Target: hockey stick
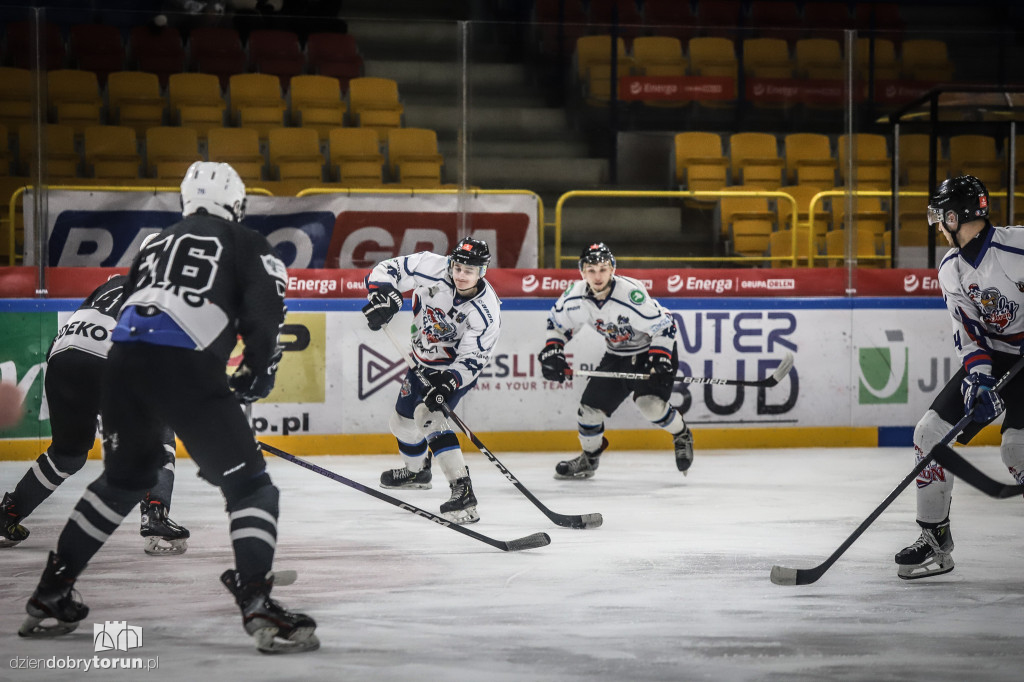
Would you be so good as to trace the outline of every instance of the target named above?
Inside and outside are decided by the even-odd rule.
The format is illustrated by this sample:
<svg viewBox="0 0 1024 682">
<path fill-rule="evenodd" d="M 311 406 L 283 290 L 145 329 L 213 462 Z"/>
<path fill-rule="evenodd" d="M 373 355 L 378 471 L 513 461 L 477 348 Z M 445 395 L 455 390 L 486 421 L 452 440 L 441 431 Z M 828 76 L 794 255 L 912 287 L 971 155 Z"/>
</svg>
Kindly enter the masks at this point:
<svg viewBox="0 0 1024 682">
<path fill-rule="evenodd" d="M 958 453 L 945 445 L 939 445 L 933 453 L 933 457 L 939 464 L 969 485 L 991 497 L 999 499 L 1006 499 L 1024 494 L 1024 485 L 1009 485 L 1001 483 L 983 473 Z"/>
<path fill-rule="evenodd" d="M 477 437 L 457 414 L 446 405 L 442 404 L 442 410 L 446 417 L 454 421 L 473 443 L 523 495 L 527 497 L 536 507 L 554 523 L 559 526 L 577 529 L 599 528 L 603 522 L 603 516 L 599 513 L 595 513 L 580 515 L 565 515 L 554 512 L 549 509 L 542 503 L 524 486 L 517 479 Z M 416 375 L 425 387 L 430 387 L 430 383 L 423 372 L 413 361 L 396 338 L 387 324 L 382 327 L 397 351 L 401 354 L 407 365 Z"/>
<path fill-rule="evenodd" d="M 772 387 L 778 384 L 791 370 L 794 360 L 792 354 L 787 352 L 785 356 L 778 367 L 769 377 L 759 380 L 736 380 L 707 377 L 676 376 L 675 380 L 683 383 L 696 384 L 735 385 L 761 387 Z M 617 372 L 593 370 L 573 370 L 574 375 L 590 377 L 625 379 L 630 380 L 646 380 L 656 375 L 644 373 Z"/>
<path fill-rule="evenodd" d="M 333 472 L 262 442 L 258 442 L 260 448 L 265 451 L 319 474 L 377 498 L 424 518 L 480 541 L 503 551 L 517 551 L 542 547 L 550 544 L 550 538 L 546 533 L 540 532 L 521 538 L 508 541 L 497 540 L 451 522 L 444 518 L 402 501 Z"/>
<path fill-rule="evenodd" d="M 940 451 L 940 447 L 948 445 L 973 420 L 973 412 L 964 415 L 942 439 L 929 452 L 883 501 L 825 561 L 818 565 L 808 569 L 796 569 L 773 565 L 770 575 L 771 582 L 777 585 L 804 585 L 816 582 L 845 552 L 870 525 L 931 462 Z M 1024 357 L 1015 363 L 999 380 L 992 390 L 998 391 L 1024 368 Z"/>
</svg>

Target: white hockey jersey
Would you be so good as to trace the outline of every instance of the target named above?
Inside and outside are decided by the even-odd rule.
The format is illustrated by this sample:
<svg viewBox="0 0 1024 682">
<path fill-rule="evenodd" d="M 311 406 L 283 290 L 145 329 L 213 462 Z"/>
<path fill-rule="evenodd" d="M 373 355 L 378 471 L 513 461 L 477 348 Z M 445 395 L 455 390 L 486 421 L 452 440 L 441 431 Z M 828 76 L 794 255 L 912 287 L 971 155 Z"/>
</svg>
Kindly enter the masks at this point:
<svg viewBox="0 0 1024 682">
<path fill-rule="evenodd" d="M 608 353 L 625 356 L 643 353 L 651 347 L 662 348 L 670 353 L 675 342 L 676 326 L 671 314 L 647 293 L 642 283 L 629 277 L 614 275 L 610 284 L 611 292 L 602 302 L 593 297 L 585 280 L 578 281 L 569 286 L 553 306 L 548 317 L 548 341 L 554 340 L 566 343 L 581 327 L 590 326 L 605 338 Z"/>
<path fill-rule="evenodd" d="M 991 350 L 1020 355 L 1024 341 L 1024 316 L 1021 309 L 1024 304 L 1024 227 L 991 227 L 976 239 L 982 239 L 980 249 L 969 248 L 967 254 L 956 248 L 950 250 L 939 265 L 939 279 L 946 305 L 953 319 L 954 341 L 963 365 L 968 372 L 992 374 Z M 968 259 L 976 249 L 978 254 L 972 261 Z"/>
<path fill-rule="evenodd" d="M 366 278 L 368 291 L 386 282 L 401 292 L 413 291 L 412 305 L 413 313 L 412 340 L 413 356 L 419 365 L 437 369 L 447 369 L 457 374 L 461 386 L 466 386 L 476 378 L 489 362 L 500 333 L 500 300 L 486 280 L 480 278 L 476 295 L 468 299 L 458 296 L 448 272 L 447 257 L 428 252 L 419 252 L 412 255 L 385 260 L 373 268 Z"/>
</svg>

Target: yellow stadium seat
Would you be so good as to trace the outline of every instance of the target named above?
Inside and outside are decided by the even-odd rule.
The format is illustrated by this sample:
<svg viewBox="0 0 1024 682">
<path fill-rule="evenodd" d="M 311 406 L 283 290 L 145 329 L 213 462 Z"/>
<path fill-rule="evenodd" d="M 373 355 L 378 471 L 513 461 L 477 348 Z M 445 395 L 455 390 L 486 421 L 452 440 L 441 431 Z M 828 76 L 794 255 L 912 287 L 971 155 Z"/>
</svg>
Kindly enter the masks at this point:
<svg viewBox="0 0 1024 682">
<path fill-rule="evenodd" d="M 727 99 L 710 99 L 702 100 L 699 96 L 694 99 L 700 107 L 711 109 L 728 109 L 735 106 L 737 94 L 738 64 L 733 41 L 728 38 L 711 36 L 691 38 L 688 43 L 690 73 L 695 76 L 725 78 L 731 79 L 731 90 Z"/>
<path fill-rule="evenodd" d="M 198 150 L 198 135 L 194 129 L 178 127 L 153 127 L 145 132 L 147 176 L 156 178 L 181 180 L 191 163 L 203 160 Z"/>
<path fill-rule="evenodd" d="M 233 166 L 243 180 L 247 182 L 258 181 L 262 179 L 265 162 L 260 150 L 258 131 L 251 128 L 211 128 L 208 133 L 208 159 L 212 161 L 229 163 Z"/>
<path fill-rule="evenodd" d="M 329 133 L 329 157 L 332 177 L 348 187 L 376 187 L 383 185 L 384 156 L 380 153 L 379 140 L 376 131 L 366 128 L 334 128 Z"/>
<path fill-rule="evenodd" d="M 797 40 L 795 48 L 796 75 L 801 78 L 831 80 L 843 80 L 845 76 L 845 67 L 838 40 L 823 38 L 810 38 Z"/>
<path fill-rule="evenodd" d="M 890 212 L 883 207 L 881 198 L 875 197 L 853 196 L 851 208 L 847 208 L 846 196 L 833 197 L 832 206 L 832 222 L 835 229 L 844 229 L 851 226 L 846 223 L 848 215 L 853 227 L 860 233 L 868 233 L 879 239 L 884 231 L 889 230 Z"/>
<path fill-rule="evenodd" d="M 101 115 L 102 105 L 97 77 L 94 72 L 68 69 L 59 69 L 47 73 L 47 91 L 50 109 L 55 122 L 72 126 L 79 135 L 89 126 L 96 126 L 102 123 Z"/>
<path fill-rule="evenodd" d="M 437 137 L 435 130 L 419 128 L 392 129 L 388 133 L 388 165 L 392 178 L 401 183 L 417 186 L 441 185 L 441 169 L 444 163 L 443 156 L 438 153 Z"/>
<path fill-rule="evenodd" d="M 206 138 L 210 128 L 219 128 L 225 125 L 225 117 L 226 103 L 221 93 L 219 78 L 215 74 L 193 73 L 174 73 L 169 76 L 168 92 L 171 116 L 179 125 L 195 129 L 200 138 Z"/>
<path fill-rule="evenodd" d="M 855 133 L 853 139 L 854 182 L 860 189 L 889 189 L 891 182 L 891 162 L 887 149 L 887 142 L 885 136 L 869 133 Z M 837 144 L 841 182 L 848 183 L 847 172 L 849 153 L 847 147 L 848 135 L 839 135 Z"/>
<path fill-rule="evenodd" d="M 1004 187 L 1003 174 L 1006 164 L 998 155 L 994 138 L 984 135 L 965 134 L 949 137 L 949 153 L 950 171 L 953 176 L 966 175 L 973 175 L 982 181 L 990 192 Z"/>
<path fill-rule="evenodd" d="M 855 256 L 858 267 L 881 267 L 885 262 L 874 257 L 881 255 L 878 244 L 879 240 L 874 233 L 867 231 L 856 231 Z M 847 233 L 843 228 L 827 232 L 825 250 L 826 264 L 833 267 L 845 265 Z"/>
<path fill-rule="evenodd" d="M 291 118 L 294 125 L 315 129 L 321 141 L 327 140 L 330 128 L 343 126 L 346 106 L 341 97 L 340 81 L 335 77 L 316 75 L 298 75 L 291 78 L 289 91 Z"/>
<path fill-rule="evenodd" d="M 269 131 L 268 142 L 269 163 L 273 179 L 281 180 L 308 180 L 315 183 L 323 182 L 323 170 L 324 160 L 319 148 L 319 137 L 313 128 L 277 128 Z"/>
<path fill-rule="evenodd" d="M 749 38 L 743 40 L 743 66 L 745 74 L 752 77 L 775 78 L 793 78 L 794 63 L 789 56 L 788 42 L 780 38 Z"/>
<path fill-rule="evenodd" d="M 899 229 L 898 234 L 898 242 L 900 246 L 927 246 L 930 227 L 927 221 L 927 211 L 928 197 L 904 197 L 900 196 L 898 222 Z M 946 243 L 940 235 L 937 244 L 941 246 Z"/>
<path fill-rule="evenodd" d="M 387 131 L 393 128 L 401 127 L 404 108 L 399 99 L 397 83 L 394 79 L 370 77 L 353 78 L 349 83 L 348 102 L 348 109 L 355 125 L 376 130 L 381 143 L 387 140 Z"/>
<path fill-rule="evenodd" d="M 33 85 L 32 72 L 26 69 L 11 67 L 0 67 L 0 122 L 13 130 L 24 124 L 32 122 L 33 118 L 32 100 L 33 92 Z"/>
<path fill-rule="evenodd" d="M 757 197 L 732 197 L 724 196 L 719 200 L 718 207 L 721 235 L 730 241 L 732 253 L 744 256 L 756 256 L 766 254 L 769 249 L 769 237 L 776 225 L 776 213 L 769 209 L 769 202 L 767 198 Z M 746 187 L 736 189 L 755 189 Z"/>
<path fill-rule="evenodd" d="M 705 132 L 687 132 L 675 134 L 673 152 L 676 184 L 688 190 L 719 190 L 727 185 L 727 175 L 729 160 L 723 155 L 721 138 L 717 133 Z"/>
<path fill-rule="evenodd" d="M 900 76 L 899 65 L 896 58 L 895 46 L 893 40 L 882 38 L 874 38 L 874 77 L 876 81 L 897 80 Z M 857 38 L 855 45 L 855 55 L 854 60 L 855 74 L 858 79 L 866 84 L 869 78 L 869 68 L 871 64 L 871 40 L 867 38 Z"/>
<path fill-rule="evenodd" d="M 92 177 L 97 178 L 122 179 L 138 179 L 141 159 L 138 153 L 135 131 L 131 128 L 120 126 L 89 126 L 84 129 L 84 156 L 86 167 Z"/>
<path fill-rule="evenodd" d="M 797 184 L 812 184 L 828 190 L 835 185 L 836 159 L 832 156 L 829 138 L 825 134 L 809 133 L 792 133 L 784 136 L 784 150 L 786 165 L 786 182 Z"/>
<path fill-rule="evenodd" d="M 237 126 L 256 129 L 261 139 L 266 139 L 270 130 L 284 125 L 284 113 L 287 107 L 281 94 L 280 81 L 277 76 L 264 73 L 243 73 L 229 76 L 229 96 L 232 120 Z"/>
<path fill-rule="evenodd" d="M 946 82 L 952 81 L 954 76 L 954 66 L 948 57 L 948 50 L 945 41 L 932 39 L 914 39 L 904 41 L 902 45 L 902 75 L 911 80 Z"/>
<path fill-rule="evenodd" d="M 634 39 L 632 47 L 633 51 L 633 68 L 639 75 L 650 76 L 686 76 L 687 61 L 683 54 L 682 43 L 678 38 L 667 36 L 641 36 Z"/>
<path fill-rule="evenodd" d="M 928 134 L 906 134 L 899 137 L 899 159 L 901 188 L 931 191 L 929 184 L 929 165 Z M 947 178 L 949 173 L 949 161 L 942 155 L 942 145 L 940 140 L 936 139 L 935 155 L 936 159 L 936 175 L 937 183 Z"/>
<path fill-rule="evenodd" d="M 813 197 L 824 189 L 814 184 L 801 184 L 780 187 L 779 191 L 789 194 L 796 202 L 798 228 L 802 225 L 809 226 L 810 222 L 810 204 Z M 815 206 L 814 223 L 816 238 L 823 238 L 831 223 L 831 213 L 828 208 L 835 197 L 827 197 L 818 201 Z M 780 199 L 777 203 L 777 207 L 779 223 L 782 228 L 792 227 L 792 212 L 793 206 L 788 201 Z"/>
<path fill-rule="evenodd" d="M 75 147 L 75 132 L 72 127 L 58 124 L 48 124 L 43 129 L 45 149 L 44 160 L 47 178 L 52 179 L 69 179 L 77 177 L 80 171 L 81 159 Z M 18 130 L 18 157 L 17 170 L 19 175 L 34 176 L 36 172 L 37 128 L 31 124 L 22 124 Z"/>
<path fill-rule="evenodd" d="M 163 125 L 167 103 L 161 94 L 159 79 L 157 74 L 134 71 L 111 72 L 108 77 L 107 86 L 110 121 L 115 124 L 134 128 L 138 137 L 144 136 L 147 129 Z"/>
<path fill-rule="evenodd" d="M 782 183 L 784 161 L 778 156 L 777 141 L 773 135 L 766 133 L 734 133 L 729 138 L 732 178 L 734 183 L 772 190 L 777 189 Z"/>
</svg>

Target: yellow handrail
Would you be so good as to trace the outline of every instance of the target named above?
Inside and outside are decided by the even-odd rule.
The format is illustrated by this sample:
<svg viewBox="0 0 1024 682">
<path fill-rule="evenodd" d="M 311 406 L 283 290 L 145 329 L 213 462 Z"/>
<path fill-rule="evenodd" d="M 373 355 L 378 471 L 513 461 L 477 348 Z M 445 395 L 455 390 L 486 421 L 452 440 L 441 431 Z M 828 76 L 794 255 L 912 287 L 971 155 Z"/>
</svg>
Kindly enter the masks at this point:
<svg viewBox="0 0 1024 682">
<path fill-rule="evenodd" d="M 576 197 L 631 198 L 691 198 L 752 197 L 779 198 L 788 200 L 792 205 L 791 221 L 792 225 L 792 263 L 795 268 L 798 262 L 797 243 L 797 206 L 795 198 L 783 191 L 755 190 L 678 190 L 656 191 L 622 191 L 581 190 L 568 192 L 560 196 L 556 205 L 555 218 L 555 253 L 554 266 L 560 269 L 563 258 L 562 253 L 562 218 L 563 206 L 568 199 Z M 713 261 L 762 262 L 767 260 L 778 261 L 789 260 L 784 256 L 737 256 L 699 257 L 651 256 L 649 257 L 618 257 L 618 260 L 640 259 L 644 260 L 677 262 L 698 261 Z"/>
</svg>

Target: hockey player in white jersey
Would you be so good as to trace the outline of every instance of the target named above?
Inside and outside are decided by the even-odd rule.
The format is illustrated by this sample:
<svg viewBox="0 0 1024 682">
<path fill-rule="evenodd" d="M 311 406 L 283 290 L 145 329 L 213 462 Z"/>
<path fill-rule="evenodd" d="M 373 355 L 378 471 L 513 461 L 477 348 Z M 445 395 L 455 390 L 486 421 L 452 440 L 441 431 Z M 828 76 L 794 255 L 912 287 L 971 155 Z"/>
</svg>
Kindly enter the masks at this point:
<svg viewBox="0 0 1024 682">
<path fill-rule="evenodd" d="M 953 341 L 963 365 L 942 389 L 914 430 L 914 449 L 919 463 L 964 414 L 973 410 L 973 422 L 959 435 L 958 442 L 967 443 L 981 428 L 1006 410 L 1002 428 L 1001 459 L 1018 482 L 1024 484 L 1024 379 L 1016 377 L 998 393 L 991 390 L 999 378 L 1020 358 L 1024 333 L 1024 229 L 993 226 L 989 220 L 989 196 L 983 184 L 974 176 L 962 176 L 944 181 L 929 200 L 928 223 L 937 226 L 952 247 L 939 265 L 939 280 L 953 327 Z M 949 517 L 953 477 L 934 461 L 917 478 L 917 522 L 922 530 L 918 540 L 895 555 L 899 578 L 914 579 L 948 573 L 954 569 Z"/>
<path fill-rule="evenodd" d="M 582 395 L 578 411 L 578 429 L 582 452 L 577 458 L 557 463 L 555 479 L 578 479 L 593 477 L 609 441 L 604 437 L 605 422 L 631 393 L 639 412 L 652 423 L 672 435 L 677 469 L 685 474 L 693 461 L 693 439 L 681 413 L 668 403 L 678 368 L 676 341 L 677 329 L 672 315 L 647 293 L 640 281 L 615 274 L 615 258 L 605 243 L 596 243 L 584 248 L 579 259 L 579 270 L 584 279 L 571 285 L 555 303 L 548 316 L 546 344 L 538 356 L 545 379 L 561 383 L 573 375 L 564 354 L 564 346 L 583 326 L 593 327 L 606 341 L 606 352 L 597 368 L 602 371 L 649 373 L 650 379 L 636 380 L 596 377 L 589 379 Z"/>
<path fill-rule="evenodd" d="M 424 386 L 412 369 L 405 376 L 389 426 L 396 439 L 405 466 L 382 473 L 380 485 L 385 488 L 431 488 L 431 453 L 448 481 L 452 497 L 440 507 L 441 514 L 455 523 L 466 524 L 478 521 L 477 502 L 459 442 L 441 407 L 442 403 L 453 409 L 474 384 L 489 361 L 500 332 L 500 300 L 484 278 L 491 254 L 485 241 L 464 237 L 447 257 L 425 251 L 380 262 L 366 277 L 369 303 L 362 309 L 371 330 L 380 330 L 402 307 L 402 292 L 412 291 L 412 353 L 415 364 L 425 370 L 431 386 Z"/>
</svg>

